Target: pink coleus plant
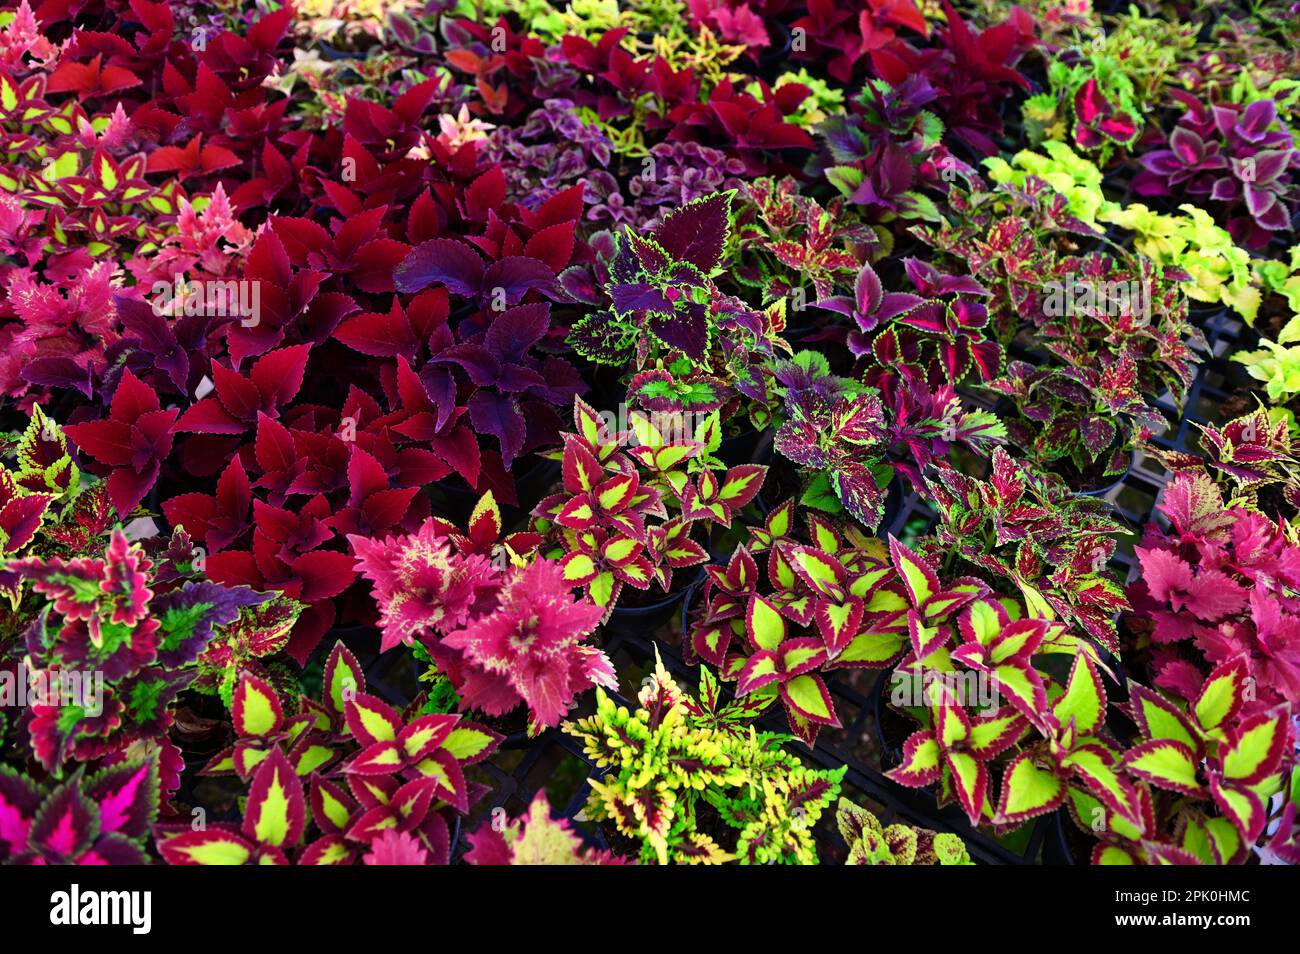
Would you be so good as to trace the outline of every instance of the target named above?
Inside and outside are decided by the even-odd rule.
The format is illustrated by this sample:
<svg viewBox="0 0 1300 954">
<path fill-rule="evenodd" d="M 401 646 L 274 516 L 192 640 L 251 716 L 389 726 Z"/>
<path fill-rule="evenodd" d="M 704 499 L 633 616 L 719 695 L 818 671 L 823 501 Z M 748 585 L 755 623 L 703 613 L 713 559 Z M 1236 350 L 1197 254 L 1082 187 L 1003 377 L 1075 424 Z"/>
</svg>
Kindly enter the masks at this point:
<svg viewBox="0 0 1300 954">
<path fill-rule="evenodd" d="M 1129 588 L 1138 627 L 1147 631 L 1154 646 L 1155 683 L 1187 699 L 1195 698 L 1208 669 L 1240 657 L 1247 661 L 1259 707 L 1300 700 L 1300 582 L 1300 547 L 1289 539 L 1285 524 L 1246 508 L 1226 508 L 1216 485 L 1204 474 L 1182 472 L 1170 484 L 1160 508 L 1174 524 L 1168 533 L 1151 524 L 1137 553 L 1143 576 Z"/>
</svg>

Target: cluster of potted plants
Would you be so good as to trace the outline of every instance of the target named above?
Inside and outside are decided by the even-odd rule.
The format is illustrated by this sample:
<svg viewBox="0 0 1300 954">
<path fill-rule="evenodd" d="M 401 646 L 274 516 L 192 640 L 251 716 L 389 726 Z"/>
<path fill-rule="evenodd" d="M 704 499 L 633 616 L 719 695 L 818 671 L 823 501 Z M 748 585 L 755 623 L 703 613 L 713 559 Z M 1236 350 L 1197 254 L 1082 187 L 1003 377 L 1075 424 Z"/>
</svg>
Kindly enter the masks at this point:
<svg viewBox="0 0 1300 954">
<path fill-rule="evenodd" d="M 1287 0 L 1231 7 L 1179 0 L 1110 3 L 725 0 L 413 0 L 390 3 L 20 1 L 0 13 L 0 863 L 23 864 L 969 864 L 990 843 L 1037 863 L 1232 864 L 1300 862 L 1300 233 L 1300 18 Z M 526 791 L 497 789 L 519 752 L 559 742 L 568 761 Z M 913 816 L 883 818 L 852 781 L 865 773 L 897 793 L 925 792 Z M 1128 476 L 1137 468 L 1164 486 L 1133 523 Z M 844 688 L 871 706 L 866 730 L 845 711 Z M 1195 401 L 1207 379 L 1229 396 L 1208 410 Z"/>
</svg>

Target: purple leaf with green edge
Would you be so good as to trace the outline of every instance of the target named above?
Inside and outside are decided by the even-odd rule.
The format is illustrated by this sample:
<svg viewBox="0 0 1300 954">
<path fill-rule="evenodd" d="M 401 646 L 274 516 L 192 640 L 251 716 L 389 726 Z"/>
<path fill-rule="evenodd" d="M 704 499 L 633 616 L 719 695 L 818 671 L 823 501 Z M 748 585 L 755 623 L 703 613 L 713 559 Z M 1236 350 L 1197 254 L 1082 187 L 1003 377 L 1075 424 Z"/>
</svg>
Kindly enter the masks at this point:
<svg viewBox="0 0 1300 954">
<path fill-rule="evenodd" d="M 281 850 L 286 850 L 295 847 L 304 830 L 306 819 L 306 804 L 301 781 L 278 746 L 258 767 L 253 778 L 244 812 L 242 831 L 244 835 L 262 845 Z"/>
<path fill-rule="evenodd" d="M 100 822 L 96 805 L 82 790 L 77 778 L 61 785 L 46 797 L 31 823 L 27 839 L 30 847 L 44 858 L 55 863 L 76 863 L 77 858 L 91 848 L 100 833 Z"/>
<path fill-rule="evenodd" d="M 30 778 L 7 766 L 0 765 L 0 863 L 28 852 L 28 834 L 32 821 L 41 805 L 42 797 L 40 789 Z"/>
<path fill-rule="evenodd" d="M 731 205 L 734 190 L 710 194 L 668 213 L 652 235 L 657 242 L 674 260 L 690 262 L 707 276 L 719 263 L 729 230 Z"/>
<path fill-rule="evenodd" d="M 652 310 L 647 316 L 649 330 L 665 344 L 680 351 L 695 362 L 703 361 L 709 346 L 709 323 L 707 306 L 689 301 L 683 306 L 679 301 L 671 314 Z"/>
</svg>

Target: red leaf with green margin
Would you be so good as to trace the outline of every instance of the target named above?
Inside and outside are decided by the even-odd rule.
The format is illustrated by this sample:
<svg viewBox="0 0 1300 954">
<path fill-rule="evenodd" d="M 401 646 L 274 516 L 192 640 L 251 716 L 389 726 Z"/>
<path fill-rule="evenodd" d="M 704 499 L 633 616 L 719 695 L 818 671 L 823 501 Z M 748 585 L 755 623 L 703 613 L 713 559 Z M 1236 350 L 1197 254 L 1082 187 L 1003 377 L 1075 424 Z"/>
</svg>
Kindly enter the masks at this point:
<svg viewBox="0 0 1300 954">
<path fill-rule="evenodd" d="M 692 201 L 668 214 L 651 235 L 656 243 L 676 261 L 687 261 L 707 275 L 718 265 L 729 230 L 730 210 L 734 189 L 711 194 Z"/>
<path fill-rule="evenodd" d="M 404 724 L 399 715 L 391 706 L 374 696 L 364 693 L 358 693 L 355 697 L 347 702 L 345 709 L 346 722 L 352 733 L 362 745 L 371 745 L 377 742 L 388 741 L 395 741 Z"/>
<path fill-rule="evenodd" d="M 1003 774 L 1003 786 L 997 812 L 997 824 L 1018 825 L 1029 819 L 1054 811 L 1066 801 L 1067 787 L 1063 781 L 1051 772 L 1034 763 L 1034 752 L 1022 752 L 1008 765 Z"/>
<path fill-rule="evenodd" d="M 902 785 L 909 787 L 923 787 L 937 781 L 942 775 L 942 753 L 934 733 L 925 729 L 914 733 L 906 740 L 901 765 L 885 773 L 886 777 Z"/>
<path fill-rule="evenodd" d="M 232 718 L 235 729 L 243 738 L 266 738 L 274 735 L 282 729 L 284 724 L 283 708 L 275 692 L 268 683 L 250 673 L 244 673 L 232 696 Z"/>
<path fill-rule="evenodd" d="M 1166 739 L 1156 739 L 1144 742 L 1128 750 L 1123 757 L 1125 767 L 1129 773 L 1164 789 L 1188 795 L 1199 796 L 1204 794 L 1204 789 L 1197 779 L 1199 760 L 1189 748 L 1181 743 Z"/>
<path fill-rule="evenodd" d="M 302 783 L 282 752 L 277 747 L 258 768 L 254 776 L 245 808 L 242 829 L 244 835 L 262 845 L 281 850 L 293 848 L 302 834 L 305 825 L 306 807 Z"/>
<path fill-rule="evenodd" d="M 183 832 L 158 841 L 158 851 L 169 865 L 202 865 L 209 866 L 246 864 L 254 859 L 255 847 L 233 831 L 215 826 L 210 826 L 205 830 Z"/>
<path fill-rule="evenodd" d="M 768 685 L 779 681 L 782 675 L 780 666 L 776 653 L 770 650 L 760 650 L 747 659 L 737 678 L 736 695 L 740 697 Z"/>
</svg>

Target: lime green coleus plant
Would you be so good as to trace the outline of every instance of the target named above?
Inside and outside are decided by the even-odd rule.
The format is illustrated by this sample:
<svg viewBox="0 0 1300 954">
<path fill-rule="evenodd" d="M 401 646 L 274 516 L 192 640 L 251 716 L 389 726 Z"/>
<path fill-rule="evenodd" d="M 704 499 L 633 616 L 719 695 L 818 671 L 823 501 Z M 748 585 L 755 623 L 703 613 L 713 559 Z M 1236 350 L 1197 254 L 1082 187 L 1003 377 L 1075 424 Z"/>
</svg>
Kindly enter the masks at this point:
<svg viewBox="0 0 1300 954">
<path fill-rule="evenodd" d="M 592 792 L 585 811 L 587 818 L 610 825 L 640 845 L 639 858 L 644 863 L 717 864 L 734 861 L 744 864 L 817 864 L 813 827 L 837 797 L 846 767 L 824 771 L 807 767 L 782 747 L 788 736 L 755 730 L 749 723 L 774 700 L 771 696 L 721 702 L 721 683 L 703 666 L 698 700 L 683 692 L 657 657 L 655 673 L 647 678 L 634 712 L 598 689 L 595 715 L 563 724 L 563 731 L 581 740 L 586 756 L 606 772 L 601 778 L 589 780 Z"/>
<path fill-rule="evenodd" d="M 937 832 L 900 823 L 884 826 L 875 815 L 845 798 L 840 798 L 836 818 L 840 833 L 850 848 L 847 865 L 972 865 L 965 846 L 960 837 L 952 832 Z"/>
<path fill-rule="evenodd" d="M 1254 322 L 1262 296 L 1249 254 L 1234 243 L 1227 230 L 1218 225 L 1206 211 L 1190 204 L 1180 205 L 1183 215 L 1164 215 L 1138 203 L 1123 207 L 1107 202 L 1098 213 L 1100 221 L 1115 224 L 1135 232 L 1134 247 L 1159 265 L 1173 265 L 1186 271 L 1192 279 L 1183 286 L 1189 298 L 1206 303 L 1221 303 L 1230 307 L 1249 323 Z"/>
<path fill-rule="evenodd" d="M 1092 161 L 1077 154 L 1064 142 L 1050 140 L 1042 143 L 1041 148 L 1046 154 L 1026 149 L 1017 153 L 1009 163 L 1001 157 L 991 157 L 984 160 L 990 179 L 997 184 L 1007 183 L 1022 189 L 1031 175 L 1045 180 L 1068 201 L 1070 212 L 1086 224 L 1099 227 L 1097 219 L 1099 212 L 1109 204 L 1101 190 L 1102 173 Z"/>
</svg>

